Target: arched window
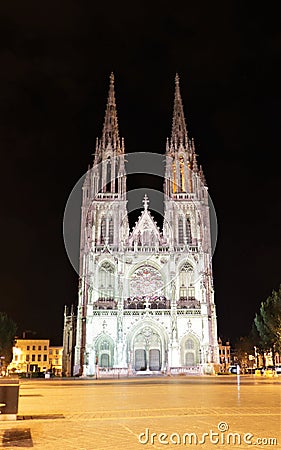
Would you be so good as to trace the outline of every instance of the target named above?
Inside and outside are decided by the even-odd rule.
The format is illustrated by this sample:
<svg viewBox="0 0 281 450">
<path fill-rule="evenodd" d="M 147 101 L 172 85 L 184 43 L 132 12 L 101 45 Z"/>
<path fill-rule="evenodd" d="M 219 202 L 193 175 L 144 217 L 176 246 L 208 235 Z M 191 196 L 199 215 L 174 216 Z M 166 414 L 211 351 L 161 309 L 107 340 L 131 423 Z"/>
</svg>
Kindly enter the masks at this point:
<svg viewBox="0 0 281 450">
<path fill-rule="evenodd" d="M 188 263 L 185 263 L 182 267 L 180 271 L 180 297 L 182 298 L 186 298 L 190 296 L 189 293 L 193 279 L 193 270 L 192 266 Z"/>
<path fill-rule="evenodd" d="M 109 350 L 110 346 L 109 342 L 107 341 L 109 340 L 103 340 L 100 344 L 100 350 Z"/>
<path fill-rule="evenodd" d="M 104 218 L 103 217 L 101 221 L 100 232 L 100 240 L 101 244 L 104 244 L 105 243 L 106 233 L 106 219 Z"/>
<path fill-rule="evenodd" d="M 149 246 L 150 242 L 150 233 L 148 229 L 145 229 L 143 232 L 142 238 L 142 242 L 143 246 Z"/>
<path fill-rule="evenodd" d="M 113 192 L 117 193 L 118 191 L 118 185 L 119 177 L 118 179 L 119 169 L 119 159 L 117 158 L 115 158 L 115 183 L 114 181 L 115 185 L 115 191 Z"/>
<path fill-rule="evenodd" d="M 104 299 L 114 299 L 114 283 L 115 279 L 114 274 L 114 268 L 110 263 L 106 262 L 101 265 L 99 272 L 99 298 Z"/>
<path fill-rule="evenodd" d="M 110 192 L 111 190 L 111 161 L 110 157 L 107 158 L 106 169 L 106 192 Z"/>
<path fill-rule="evenodd" d="M 189 338 L 189 339 L 186 340 L 186 342 L 185 346 L 187 350 L 195 349 L 194 348 L 194 342 L 193 340 Z"/>
<path fill-rule="evenodd" d="M 182 245 L 184 242 L 183 225 L 183 218 L 180 216 L 178 220 L 178 241 L 179 245 Z"/>
<path fill-rule="evenodd" d="M 112 216 L 109 220 L 109 244 L 113 244 L 114 242 L 114 230 L 113 219 Z"/>
<path fill-rule="evenodd" d="M 173 193 L 176 193 L 177 191 L 177 187 L 176 172 L 176 163 L 173 163 Z"/>
<path fill-rule="evenodd" d="M 180 190 L 181 192 L 185 192 L 185 184 L 184 167 L 184 160 L 183 156 L 180 156 L 179 160 L 180 162 Z"/>
<path fill-rule="evenodd" d="M 186 220 L 186 229 L 187 243 L 190 244 L 191 244 L 192 240 L 191 231 L 191 225 L 190 220 L 188 217 Z"/>
</svg>

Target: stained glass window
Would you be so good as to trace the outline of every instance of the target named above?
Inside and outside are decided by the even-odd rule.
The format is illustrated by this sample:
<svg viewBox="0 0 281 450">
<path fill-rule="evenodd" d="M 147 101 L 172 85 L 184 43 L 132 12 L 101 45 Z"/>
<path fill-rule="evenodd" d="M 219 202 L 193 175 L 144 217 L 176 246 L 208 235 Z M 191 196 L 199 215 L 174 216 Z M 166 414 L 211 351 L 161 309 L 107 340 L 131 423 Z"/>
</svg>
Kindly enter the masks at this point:
<svg viewBox="0 0 281 450">
<path fill-rule="evenodd" d="M 132 274 L 130 282 L 130 297 L 156 296 L 163 295 L 163 289 L 164 285 L 162 277 L 159 271 L 151 266 L 147 265 L 139 268 Z"/>
</svg>

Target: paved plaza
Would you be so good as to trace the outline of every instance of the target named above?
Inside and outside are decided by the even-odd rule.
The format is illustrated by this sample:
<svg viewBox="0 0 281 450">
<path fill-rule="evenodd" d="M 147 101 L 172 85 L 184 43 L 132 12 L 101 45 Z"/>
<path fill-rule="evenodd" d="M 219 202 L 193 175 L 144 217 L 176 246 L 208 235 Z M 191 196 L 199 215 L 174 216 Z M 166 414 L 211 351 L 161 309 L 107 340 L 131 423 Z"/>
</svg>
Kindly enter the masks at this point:
<svg viewBox="0 0 281 450">
<path fill-rule="evenodd" d="M 234 376 L 140 378 L 112 380 L 71 379 L 67 380 L 52 379 L 46 380 L 20 380 L 19 412 L 17 421 L 4 422 L 0 420 L 0 448 L 33 448 L 43 450 L 100 450 L 119 449 L 126 450 L 175 448 L 205 449 L 248 449 L 252 448 L 269 449 L 281 449 L 280 412 L 281 396 L 281 378 L 257 379 L 253 376 Z"/>
</svg>

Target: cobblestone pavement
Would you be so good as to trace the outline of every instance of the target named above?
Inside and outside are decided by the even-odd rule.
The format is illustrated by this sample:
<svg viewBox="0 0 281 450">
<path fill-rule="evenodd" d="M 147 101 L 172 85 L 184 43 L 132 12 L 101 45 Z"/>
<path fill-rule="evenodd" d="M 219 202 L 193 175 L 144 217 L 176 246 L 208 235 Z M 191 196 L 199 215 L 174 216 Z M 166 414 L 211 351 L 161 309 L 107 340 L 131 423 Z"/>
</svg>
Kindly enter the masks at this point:
<svg viewBox="0 0 281 450">
<path fill-rule="evenodd" d="M 0 447 L 13 449 L 24 448 L 33 448 L 43 450 L 101 450 L 118 449 L 126 450 L 146 448 L 157 449 L 168 447 L 200 449 L 248 449 L 252 448 L 281 449 L 280 410 L 281 400 L 280 379 L 265 379 L 257 380 L 252 376 L 230 377 L 187 377 L 105 380 L 23 380 L 20 385 L 19 413 L 17 422 L 0 422 Z"/>
</svg>

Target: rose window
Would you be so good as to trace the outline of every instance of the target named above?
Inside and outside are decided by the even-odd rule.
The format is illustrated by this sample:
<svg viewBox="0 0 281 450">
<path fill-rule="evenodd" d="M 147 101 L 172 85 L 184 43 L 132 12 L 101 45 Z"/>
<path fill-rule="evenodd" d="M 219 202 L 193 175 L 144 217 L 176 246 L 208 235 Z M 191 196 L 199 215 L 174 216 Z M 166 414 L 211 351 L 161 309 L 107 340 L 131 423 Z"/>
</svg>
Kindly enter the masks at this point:
<svg viewBox="0 0 281 450">
<path fill-rule="evenodd" d="M 163 287 L 164 285 L 162 277 L 158 270 L 151 266 L 145 266 L 139 268 L 132 274 L 130 282 L 130 295 L 132 299 L 132 297 L 157 296 L 163 295 Z"/>
</svg>

